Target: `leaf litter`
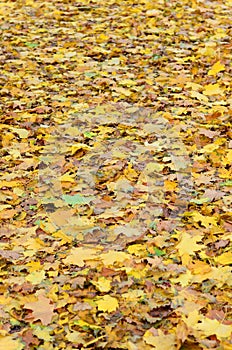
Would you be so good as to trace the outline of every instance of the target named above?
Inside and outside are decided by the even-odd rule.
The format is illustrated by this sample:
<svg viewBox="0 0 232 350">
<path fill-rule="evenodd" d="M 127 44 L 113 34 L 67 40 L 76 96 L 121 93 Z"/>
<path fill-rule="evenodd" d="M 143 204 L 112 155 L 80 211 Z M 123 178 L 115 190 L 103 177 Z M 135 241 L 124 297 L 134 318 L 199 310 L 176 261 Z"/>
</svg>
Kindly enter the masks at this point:
<svg viewBox="0 0 232 350">
<path fill-rule="evenodd" d="M 231 202 L 232 143 L 231 138 L 231 1 L 131 1 L 35 1 L 6 1 L 0 4 L 1 28 L 1 112 L 0 207 L 1 243 L 0 348 L 21 349 L 186 349 L 231 349 Z"/>
</svg>

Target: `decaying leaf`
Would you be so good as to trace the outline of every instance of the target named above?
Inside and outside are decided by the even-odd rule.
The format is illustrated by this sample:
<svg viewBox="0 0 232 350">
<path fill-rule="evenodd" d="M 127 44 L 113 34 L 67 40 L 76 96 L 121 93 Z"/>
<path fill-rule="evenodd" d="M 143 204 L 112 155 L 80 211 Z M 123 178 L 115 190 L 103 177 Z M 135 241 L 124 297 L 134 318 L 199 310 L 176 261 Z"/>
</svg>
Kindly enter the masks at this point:
<svg viewBox="0 0 232 350">
<path fill-rule="evenodd" d="M 0 257 L 1 272 L 0 301 L 0 350 L 64 350 L 82 349 L 177 350 L 232 350 L 230 308 L 231 300 L 232 169 L 231 96 L 231 0 L 198 1 L 102 0 L 87 1 L 24 0 L 0 2 L 1 86 L 0 113 Z"/>
</svg>

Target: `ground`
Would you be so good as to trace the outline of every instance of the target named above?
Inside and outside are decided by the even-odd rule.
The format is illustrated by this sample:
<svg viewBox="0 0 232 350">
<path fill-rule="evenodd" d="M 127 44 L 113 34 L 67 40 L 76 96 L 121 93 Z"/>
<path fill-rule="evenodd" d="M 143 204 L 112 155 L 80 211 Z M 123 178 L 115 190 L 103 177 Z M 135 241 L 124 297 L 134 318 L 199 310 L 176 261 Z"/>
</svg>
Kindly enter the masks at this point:
<svg viewBox="0 0 232 350">
<path fill-rule="evenodd" d="M 194 350 L 203 349 L 230 350 L 232 346 L 231 293 L 231 201 L 232 170 L 231 109 L 231 0 L 219 1 L 155 1 L 143 0 L 133 1 L 97 0 L 67 1 L 18 0 L 0 2 L 1 32 L 1 82 L 0 219 L 1 294 L 0 299 L 0 349 L 18 350 L 25 349 L 57 350 L 64 349 Z"/>
</svg>

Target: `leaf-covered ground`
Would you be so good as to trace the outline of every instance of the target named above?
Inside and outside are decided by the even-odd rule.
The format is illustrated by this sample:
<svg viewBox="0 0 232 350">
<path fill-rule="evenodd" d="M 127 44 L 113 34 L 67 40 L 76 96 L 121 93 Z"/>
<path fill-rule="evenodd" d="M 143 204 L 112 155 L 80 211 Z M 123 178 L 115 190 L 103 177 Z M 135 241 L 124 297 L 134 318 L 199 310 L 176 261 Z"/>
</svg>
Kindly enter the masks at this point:
<svg viewBox="0 0 232 350">
<path fill-rule="evenodd" d="M 231 207 L 232 200 L 231 81 L 231 0 L 219 1 L 112 0 L 52 1 L 17 0 L 0 2 L 1 113 L 0 246 L 1 267 L 0 320 L 0 349 L 19 350 L 39 349 L 44 350 L 72 349 L 187 350 L 209 349 L 228 350 L 232 348 L 231 289 L 231 258 L 230 241 L 232 228 Z"/>
</svg>

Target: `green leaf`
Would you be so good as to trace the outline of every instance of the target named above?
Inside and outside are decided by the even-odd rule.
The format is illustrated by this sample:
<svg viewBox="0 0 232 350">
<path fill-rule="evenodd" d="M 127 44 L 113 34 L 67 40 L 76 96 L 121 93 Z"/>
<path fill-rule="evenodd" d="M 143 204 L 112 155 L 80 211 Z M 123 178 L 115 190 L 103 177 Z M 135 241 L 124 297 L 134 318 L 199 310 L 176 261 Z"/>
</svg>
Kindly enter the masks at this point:
<svg viewBox="0 0 232 350">
<path fill-rule="evenodd" d="M 157 222 L 154 222 L 154 221 L 150 223 L 149 228 L 153 229 L 151 230 L 156 230 L 157 226 Z"/>
<path fill-rule="evenodd" d="M 25 42 L 25 44 L 27 47 L 34 48 L 40 45 L 37 43 Z"/>
<path fill-rule="evenodd" d="M 78 194 L 74 195 L 63 195 L 62 197 L 64 201 L 68 204 L 73 206 L 77 204 L 81 205 L 85 205 L 90 203 L 95 197 L 94 196 L 84 197 L 82 195 Z"/>
<path fill-rule="evenodd" d="M 165 252 L 156 247 L 154 247 L 154 249 L 155 255 L 159 257 L 160 256 L 166 255 L 165 254 Z"/>
<path fill-rule="evenodd" d="M 228 187 L 232 186 L 232 180 L 228 180 L 219 184 L 221 185 L 219 186 L 228 186 Z"/>
<path fill-rule="evenodd" d="M 92 139 L 95 135 L 96 137 L 96 133 L 92 132 L 84 132 L 84 137 Z"/>
<path fill-rule="evenodd" d="M 206 197 L 203 197 L 199 199 L 193 199 L 189 202 L 194 203 L 199 205 L 205 203 L 206 203 L 210 201 L 210 199 Z"/>
<path fill-rule="evenodd" d="M 38 219 L 38 220 L 35 221 L 35 225 L 40 226 L 40 225 L 42 221 Z"/>
<path fill-rule="evenodd" d="M 90 77 L 91 78 L 96 76 L 98 74 L 94 72 L 85 72 L 85 75 L 86 77 Z"/>
<path fill-rule="evenodd" d="M 151 57 L 155 60 L 157 60 L 161 58 L 163 56 L 157 55 L 153 55 L 153 57 Z"/>
</svg>

